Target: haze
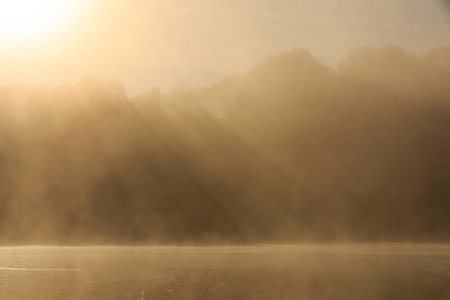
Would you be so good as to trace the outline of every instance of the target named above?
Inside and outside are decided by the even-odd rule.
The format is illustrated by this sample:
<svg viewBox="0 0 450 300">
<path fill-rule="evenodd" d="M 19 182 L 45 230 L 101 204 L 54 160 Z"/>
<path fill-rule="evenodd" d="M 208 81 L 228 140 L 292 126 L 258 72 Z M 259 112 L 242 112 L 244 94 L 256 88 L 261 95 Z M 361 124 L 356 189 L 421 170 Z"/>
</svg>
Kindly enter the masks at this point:
<svg viewBox="0 0 450 300">
<path fill-rule="evenodd" d="M 5 18 L 1 19 L 0 42 L 0 80 L 3 84 L 16 83 L 55 85 L 78 82 L 82 77 L 109 78 L 114 76 L 124 83 L 128 96 L 134 96 L 150 90 L 154 86 L 166 91 L 181 86 L 199 87 L 209 85 L 234 72 L 244 73 L 269 55 L 293 48 L 304 48 L 312 52 L 320 61 L 335 67 L 348 52 L 359 47 L 383 47 L 394 43 L 415 54 L 422 55 L 437 46 L 449 45 L 450 41 L 449 15 L 443 1 L 401 0 L 364 1 L 360 0 L 329 0 L 323 1 L 303 0 L 259 1 L 253 0 L 229 1 L 178 0 L 169 2 L 160 0 L 132 0 L 128 1 L 110 0 L 73 0 L 70 9 L 54 20 L 51 27 L 37 32 L 32 37 L 11 29 L 11 23 L 5 23 Z M 41 1 L 43 7 L 38 10 L 45 14 L 54 7 L 52 1 Z M 25 20 L 28 5 L 23 5 L 23 13 L 18 20 Z M 34 1 L 32 12 L 36 10 L 38 1 Z"/>
<path fill-rule="evenodd" d="M 0 299 L 306 299 L 450 299 L 450 8 L 445 1 L 417 0 L 280 0 L 171 0 L 0 0 Z"/>
</svg>

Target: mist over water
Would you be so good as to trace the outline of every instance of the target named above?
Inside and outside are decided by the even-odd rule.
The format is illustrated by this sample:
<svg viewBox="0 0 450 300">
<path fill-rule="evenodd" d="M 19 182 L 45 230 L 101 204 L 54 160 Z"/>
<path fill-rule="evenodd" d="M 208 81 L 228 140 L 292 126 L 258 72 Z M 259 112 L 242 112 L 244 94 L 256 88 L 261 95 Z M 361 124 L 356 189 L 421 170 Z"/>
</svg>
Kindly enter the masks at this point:
<svg viewBox="0 0 450 300">
<path fill-rule="evenodd" d="M 448 284 L 450 276 L 450 250 L 448 245 L 386 244 L 306 245 L 281 245 L 188 247 L 184 246 L 128 247 L 22 247 L 0 248 L 0 264 L 9 268 L 0 268 L 0 299 L 136 299 L 343 299 L 448 299 L 450 292 Z"/>
<path fill-rule="evenodd" d="M 436 48 L 423 57 L 417 57 L 395 46 L 378 49 L 365 48 L 352 51 L 335 70 L 323 64 L 307 51 L 295 49 L 269 57 L 245 74 L 229 76 L 210 87 L 177 89 L 162 94 L 157 88 L 131 99 L 126 96 L 126 88 L 117 80 L 82 79 L 78 84 L 55 87 L 12 85 L 0 87 L 0 244 L 132 244 L 296 242 L 338 242 L 393 241 L 448 242 L 450 230 L 450 184 L 450 101 L 450 48 Z"/>
</svg>

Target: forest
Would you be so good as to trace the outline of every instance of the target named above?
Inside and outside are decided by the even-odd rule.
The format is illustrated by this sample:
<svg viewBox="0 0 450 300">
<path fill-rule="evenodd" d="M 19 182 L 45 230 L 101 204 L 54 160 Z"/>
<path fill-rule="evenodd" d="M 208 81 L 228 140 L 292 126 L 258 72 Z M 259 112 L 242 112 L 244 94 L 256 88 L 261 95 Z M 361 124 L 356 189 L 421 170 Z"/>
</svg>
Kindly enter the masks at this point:
<svg viewBox="0 0 450 300">
<path fill-rule="evenodd" d="M 130 98 L 120 80 L 84 78 L 77 83 L 58 86 L 0 85 L 0 244 L 54 244 L 63 245 L 108 244 L 178 244 L 211 243 L 217 244 L 334 242 L 449 242 L 450 231 L 450 48 L 439 47 L 420 57 L 395 46 L 382 48 L 360 48 L 349 53 L 336 68 L 325 65 L 306 50 L 294 49 L 270 56 L 244 74 L 232 74 L 211 86 L 194 88 L 180 87 L 164 93 L 151 85 L 147 93 Z"/>
</svg>

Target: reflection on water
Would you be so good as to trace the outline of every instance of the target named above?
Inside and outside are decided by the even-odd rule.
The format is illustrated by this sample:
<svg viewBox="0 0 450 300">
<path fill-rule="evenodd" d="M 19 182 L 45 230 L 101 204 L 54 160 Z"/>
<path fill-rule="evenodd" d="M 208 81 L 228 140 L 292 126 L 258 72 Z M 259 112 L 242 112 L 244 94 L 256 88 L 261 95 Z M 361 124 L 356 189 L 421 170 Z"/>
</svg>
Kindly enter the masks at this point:
<svg viewBox="0 0 450 300">
<path fill-rule="evenodd" d="M 19 271 L 79 271 L 82 269 L 58 269 L 40 268 L 16 268 L 0 267 L 0 270 L 4 270 Z"/>
<path fill-rule="evenodd" d="M 275 246 L 271 245 L 219 247 L 20 247 L 0 248 L 0 299 L 450 299 L 450 245 L 374 244 L 362 245 L 317 245 Z"/>
</svg>

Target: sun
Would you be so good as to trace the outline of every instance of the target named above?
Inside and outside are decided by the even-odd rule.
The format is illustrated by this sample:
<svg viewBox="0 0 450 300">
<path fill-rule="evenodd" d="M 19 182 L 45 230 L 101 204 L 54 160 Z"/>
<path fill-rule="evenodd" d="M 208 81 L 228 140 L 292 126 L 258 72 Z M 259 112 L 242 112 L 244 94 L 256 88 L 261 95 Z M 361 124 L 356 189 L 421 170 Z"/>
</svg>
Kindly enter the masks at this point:
<svg viewBox="0 0 450 300">
<path fill-rule="evenodd" d="M 41 39 L 54 32 L 58 32 L 65 25 L 68 20 L 74 16 L 77 9 L 82 0 L 0 0 L 0 43 L 28 42 Z"/>
</svg>

